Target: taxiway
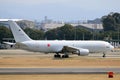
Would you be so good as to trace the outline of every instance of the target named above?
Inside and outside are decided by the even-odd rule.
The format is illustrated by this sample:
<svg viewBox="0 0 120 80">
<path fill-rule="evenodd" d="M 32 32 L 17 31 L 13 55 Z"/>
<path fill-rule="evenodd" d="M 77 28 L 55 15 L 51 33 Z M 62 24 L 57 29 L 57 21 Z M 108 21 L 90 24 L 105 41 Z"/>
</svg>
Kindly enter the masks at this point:
<svg viewBox="0 0 120 80">
<path fill-rule="evenodd" d="M 0 68 L 0 74 L 105 74 L 111 71 L 115 73 L 120 73 L 120 68 Z"/>
</svg>

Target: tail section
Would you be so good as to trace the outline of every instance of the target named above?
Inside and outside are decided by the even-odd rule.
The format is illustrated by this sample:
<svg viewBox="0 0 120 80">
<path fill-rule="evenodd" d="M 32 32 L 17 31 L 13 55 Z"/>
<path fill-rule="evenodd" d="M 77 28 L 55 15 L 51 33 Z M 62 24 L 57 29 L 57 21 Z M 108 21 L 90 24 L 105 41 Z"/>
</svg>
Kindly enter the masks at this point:
<svg viewBox="0 0 120 80">
<path fill-rule="evenodd" d="M 8 22 L 10 26 L 12 32 L 16 42 L 22 42 L 31 40 L 28 36 L 17 24 L 17 23 L 11 20 L 8 21 Z"/>
</svg>

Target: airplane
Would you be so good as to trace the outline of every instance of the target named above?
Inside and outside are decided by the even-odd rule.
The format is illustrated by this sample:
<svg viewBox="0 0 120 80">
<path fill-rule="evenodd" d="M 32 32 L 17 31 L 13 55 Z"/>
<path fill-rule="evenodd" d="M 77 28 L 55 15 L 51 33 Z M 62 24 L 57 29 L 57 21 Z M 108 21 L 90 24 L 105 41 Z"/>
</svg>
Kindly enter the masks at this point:
<svg viewBox="0 0 120 80">
<path fill-rule="evenodd" d="M 20 27 L 17 23 L 11 20 L 8 21 L 8 22 L 10 26 L 12 32 L 16 42 L 15 45 L 22 49 L 32 51 L 38 52 L 51 53 L 55 53 L 54 58 L 68 58 L 70 53 L 76 54 L 80 56 L 85 56 L 89 54 L 90 53 L 97 53 L 101 52 L 103 53 L 103 57 L 105 57 L 106 52 L 108 52 L 114 49 L 114 48 L 110 43 L 103 41 L 88 40 L 84 41 L 78 40 L 32 40 Z"/>
</svg>

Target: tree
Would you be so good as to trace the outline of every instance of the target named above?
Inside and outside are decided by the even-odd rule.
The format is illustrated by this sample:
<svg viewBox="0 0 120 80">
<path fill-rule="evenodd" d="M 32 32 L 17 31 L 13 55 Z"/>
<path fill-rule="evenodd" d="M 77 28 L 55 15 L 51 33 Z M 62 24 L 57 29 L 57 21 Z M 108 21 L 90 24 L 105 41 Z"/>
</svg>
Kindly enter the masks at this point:
<svg viewBox="0 0 120 80">
<path fill-rule="evenodd" d="M 75 32 L 75 29 L 72 25 L 66 24 L 65 25 L 61 27 L 59 32 L 58 35 L 63 39 L 69 40 L 73 40 L 75 35 L 74 36 Z"/>
<path fill-rule="evenodd" d="M 45 34 L 45 38 L 49 39 L 47 40 L 52 40 L 59 39 L 58 34 L 57 36 L 57 31 L 58 27 L 57 29 L 53 29 L 46 32 Z"/>
<path fill-rule="evenodd" d="M 111 30 L 115 31 L 115 22 L 112 16 L 110 15 L 106 16 L 104 16 L 103 19 L 103 23 L 104 31 L 113 31 Z"/>
<path fill-rule="evenodd" d="M 106 16 L 103 16 L 102 19 L 104 30 L 105 31 L 117 31 L 119 29 L 120 25 L 120 13 L 111 13 Z"/>
<path fill-rule="evenodd" d="M 25 28 L 24 30 L 29 37 L 35 40 L 45 39 L 44 38 L 44 32 L 40 30 L 33 29 L 29 28 Z"/>
<path fill-rule="evenodd" d="M 73 26 L 68 24 L 65 24 L 65 25 L 59 28 L 54 29 L 47 31 L 45 35 L 47 38 L 47 39 L 52 40 L 56 39 L 61 40 L 65 40 L 63 39 L 68 40 L 73 40 L 74 38 L 74 31 L 75 31 Z"/>
<path fill-rule="evenodd" d="M 12 34 L 10 30 L 4 26 L 0 26 L 0 42 L 2 42 L 2 39 L 5 38 L 13 38 Z"/>
<path fill-rule="evenodd" d="M 71 25 L 67 24 L 65 24 L 65 25 L 59 28 L 53 29 L 46 32 L 45 35 L 46 36 L 48 40 L 56 40 L 54 39 L 63 40 L 77 40 L 75 39 L 79 40 L 83 40 L 83 36 L 85 40 L 91 39 L 91 35 L 92 36 L 90 31 L 84 30 L 86 29 L 76 28 Z"/>
<path fill-rule="evenodd" d="M 92 39 L 92 32 L 89 31 L 85 29 L 79 27 L 77 28 L 76 29 L 76 39 L 79 40 L 88 40 Z"/>
</svg>

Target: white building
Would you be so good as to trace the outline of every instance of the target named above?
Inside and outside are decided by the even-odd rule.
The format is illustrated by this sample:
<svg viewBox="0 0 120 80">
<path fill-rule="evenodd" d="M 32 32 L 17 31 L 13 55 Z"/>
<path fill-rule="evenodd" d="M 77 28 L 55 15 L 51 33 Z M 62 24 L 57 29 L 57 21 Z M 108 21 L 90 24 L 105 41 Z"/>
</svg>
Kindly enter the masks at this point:
<svg viewBox="0 0 120 80">
<path fill-rule="evenodd" d="M 79 24 L 70 24 L 75 27 L 76 26 L 80 26 L 78 25 L 83 26 L 84 26 L 85 29 L 98 30 L 103 30 L 103 28 L 102 24 L 86 24 L 88 23 L 84 24 L 83 23 Z M 43 23 L 42 25 L 41 23 L 41 26 L 44 30 L 48 30 L 56 28 L 61 27 L 65 25 L 65 23 Z"/>
</svg>

